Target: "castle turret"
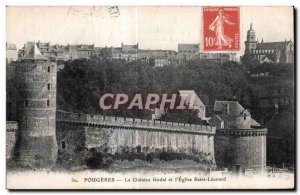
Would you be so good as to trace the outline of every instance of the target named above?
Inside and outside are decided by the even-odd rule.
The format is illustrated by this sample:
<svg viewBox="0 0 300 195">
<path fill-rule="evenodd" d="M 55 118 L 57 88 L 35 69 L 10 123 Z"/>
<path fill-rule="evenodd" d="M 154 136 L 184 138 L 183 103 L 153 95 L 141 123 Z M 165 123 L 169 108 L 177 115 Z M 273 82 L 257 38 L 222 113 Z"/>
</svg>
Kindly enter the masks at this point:
<svg viewBox="0 0 300 195">
<path fill-rule="evenodd" d="M 251 22 L 250 27 L 250 28 L 247 32 L 247 40 L 245 42 L 245 53 L 246 55 L 250 55 L 252 50 L 256 49 L 257 43 L 256 38 L 256 34 L 253 28 L 253 24 Z"/>
<path fill-rule="evenodd" d="M 217 132 L 215 140 L 215 155 L 217 166 L 224 166 L 228 168 L 233 167 L 236 165 L 242 166 L 244 168 L 264 169 L 266 165 L 266 140 L 267 128 L 261 128 L 259 123 L 258 123 L 251 117 L 251 113 L 246 109 L 241 106 L 237 101 L 216 101 L 214 107 L 215 115 L 210 122 L 214 125 L 218 127 L 216 132 Z"/>
<path fill-rule="evenodd" d="M 57 156 L 56 125 L 56 83 L 57 75 L 56 71 L 57 65 L 55 62 L 49 62 L 40 52 L 35 42 L 29 49 L 27 54 L 22 58 L 20 62 L 16 64 L 16 77 L 18 80 L 18 86 L 17 86 L 19 93 L 17 98 L 18 120 L 20 128 L 16 150 L 16 158 L 22 165 L 37 168 L 50 168 L 55 164 Z"/>
</svg>

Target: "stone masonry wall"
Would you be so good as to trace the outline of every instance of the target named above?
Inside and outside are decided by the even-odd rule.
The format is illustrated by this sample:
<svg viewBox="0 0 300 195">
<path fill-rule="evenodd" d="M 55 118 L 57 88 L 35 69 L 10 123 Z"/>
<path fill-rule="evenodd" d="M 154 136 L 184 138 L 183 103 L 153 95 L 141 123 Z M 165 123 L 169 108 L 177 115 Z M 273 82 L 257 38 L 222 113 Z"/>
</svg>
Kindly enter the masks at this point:
<svg viewBox="0 0 300 195">
<path fill-rule="evenodd" d="M 215 140 L 215 154 L 216 162 L 217 166 L 222 167 L 232 167 L 236 164 L 240 164 L 245 168 L 250 168 L 261 169 L 266 167 L 266 129 L 250 129 L 246 130 L 230 130 L 218 131 Z"/>
<path fill-rule="evenodd" d="M 17 84 L 18 94 L 17 98 L 18 118 L 20 129 L 18 140 L 19 147 L 17 147 L 17 159 L 26 166 L 40 166 L 49 167 L 53 166 L 56 161 L 57 151 L 56 134 L 56 89 L 57 83 L 56 81 L 57 77 L 56 63 L 52 62 L 30 60 L 30 61 L 15 62 Z"/>
<path fill-rule="evenodd" d="M 85 127 L 85 138 L 86 136 L 85 144 L 87 148 L 100 147 L 103 145 L 105 145 L 110 148 L 112 153 L 117 152 L 120 148 L 125 147 L 137 147 L 137 146 L 153 148 L 157 149 L 168 148 L 178 152 L 188 152 L 195 151 L 207 153 L 214 155 L 214 136 L 193 134 L 184 133 L 186 134 L 168 132 L 156 131 L 139 130 L 123 129 L 103 128 L 93 127 Z"/>
<path fill-rule="evenodd" d="M 147 147 L 150 149 L 172 149 L 173 151 L 180 152 L 190 153 L 193 151 L 202 152 L 211 155 L 214 159 L 214 136 L 210 135 L 172 132 L 152 130 L 140 130 L 120 128 L 96 127 L 82 126 L 82 125 L 57 122 L 57 139 L 59 151 L 67 150 L 71 152 L 75 150 L 75 146 L 81 145 L 88 149 L 93 148 L 110 148 L 109 152 L 113 154 L 121 151 L 122 148 L 127 147 L 134 147 L 141 146 L 142 148 Z"/>
<path fill-rule="evenodd" d="M 214 143 L 215 127 L 211 126 L 185 124 L 181 123 L 174 123 L 159 121 L 135 119 L 130 118 L 112 117 L 98 115 L 94 116 L 72 113 L 68 113 L 57 111 L 57 138 L 59 150 L 67 150 L 71 151 L 75 150 L 74 145 L 84 145 L 84 147 L 88 149 L 93 148 L 110 148 L 109 152 L 113 154 L 125 147 L 134 147 L 141 146 L 142 148 L 157 149 L 172 149 L 173 151 L 189 153 L 196 151 L 210 154 L 214 159 Z"/>
<path fill-rule="evenodd" d="M 266 136 L 252 136 L 250 137 L 247 136 L 243 137 L 231 137 L 231 138 L 235 145 L 233 152 L 235 154 L 233 159 L 233 163 L 235 164 L 239 164 L 243 165 L 247 167 L 258 168 L 264 168 L 266 165 Z"/>
</svg>

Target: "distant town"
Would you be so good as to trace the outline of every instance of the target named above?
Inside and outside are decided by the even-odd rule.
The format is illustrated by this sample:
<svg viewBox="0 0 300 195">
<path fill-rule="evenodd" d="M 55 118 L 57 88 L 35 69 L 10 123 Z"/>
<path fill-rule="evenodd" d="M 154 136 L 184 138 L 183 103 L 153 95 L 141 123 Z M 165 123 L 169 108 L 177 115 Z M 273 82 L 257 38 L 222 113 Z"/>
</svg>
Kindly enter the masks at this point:
<svg viewBox="0 0 300 195">
<path fill-rule="evenodd" d="M 178 44 L 178 51 L 170 50 L 158 50 L 140 49 L 138 43 L 134 45 L 128 45 L 121 43 L 120 47 L 95 47 L 94 44 L 90 45 L 83 44 L 77 45 L 64 45 L 52 44 L 49 42 L 29 42 L 25 43 L 23 47 L 19 49 L 17 49 L 15 44 L 6 43 L 7 59 L 8 62 L 15 61 L 25 56 L 29 51 L 33 44 L 36 44 L 42 55 L 53 61 L 65 61 L 79 59 L 112 59 L 130 61 L 128 62 L 139 60 L 146 62 L 155 67 L 160 67 L 172 64 L 174 65 L 183 64 L 188 60 L 194 59 L 198 59 L 210 61 L 219 64 L 229 61 L 239 61 L 235 53 L 200 53 L 200 44 Z"/>
<path fill-rule="evenodd" d="M 168 65 L 174 65 L 183 64 L 188 61 L 194 59 L 198 59 L 211 62 L 214 64 L 222 64 L 231 61 L 238 62 L 243 61 L 236 55 L 238 54 L 233 52 L 223 53 L 210 53 L 200 52 L 200 43 L 189 44 L 187 43 L 178 44 L 178 51 L 170 50 L 160 50 L 140 49 L 138 43 L 134 45 L 129 45 L 121 43 L 120 47 L 96 47 L 94 44 L 90 45 L 85 44 L 69 45 L 64 45 L 52 44 L 49 42 L 42 42 L 38 41 L 36 42 L 26 42 L 22 48 L 18 49 L 14 43 L 6 43 L 6 60 L 8 63 L 22 59 L 27 54 L 34 44 L 36 44 L 42 55 L 49 59 L 51 61 L 65 61 L 79 59 L 107 59 L 124 60 L 129 62 L 139 60 L 146 62 L 151 66 L 160 67 Z M 251 58 L 263 63 L 294 63 L 294 45 L 291 40 L 287 41 L 287 40 L 279 42 L 264 42 L 263 39 L 259 42 L 252 23 L 251 22 L 250 28 L 247 32 L 247 38 L 245 42 L 245 47 L 244 56 L 247 58 Z"/>
</svg>

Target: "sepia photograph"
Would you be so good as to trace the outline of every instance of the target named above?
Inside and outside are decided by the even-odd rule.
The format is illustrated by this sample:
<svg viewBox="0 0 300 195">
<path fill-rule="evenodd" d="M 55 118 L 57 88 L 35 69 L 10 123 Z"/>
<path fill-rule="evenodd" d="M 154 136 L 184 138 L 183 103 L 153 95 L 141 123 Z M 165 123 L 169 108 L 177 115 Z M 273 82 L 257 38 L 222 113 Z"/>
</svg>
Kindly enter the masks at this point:
<svg viewBox="0 0 300 195">
<path fill-rule="evenodd" d="M 294 26 L 295 10 L 294 6 L 114 6 L 6 6 L 6 189 L 11 190 L 52 189 L 63 190 L 221 190 L 295 190 L 296 137 L 295 46 Z"/>
</svg>

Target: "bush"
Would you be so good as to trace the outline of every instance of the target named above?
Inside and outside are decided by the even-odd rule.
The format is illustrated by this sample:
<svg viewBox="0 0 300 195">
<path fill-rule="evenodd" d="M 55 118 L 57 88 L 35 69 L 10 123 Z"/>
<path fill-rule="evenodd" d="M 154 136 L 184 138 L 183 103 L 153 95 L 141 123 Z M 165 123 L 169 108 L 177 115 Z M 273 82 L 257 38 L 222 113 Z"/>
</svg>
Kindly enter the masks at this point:
<svg viewBox="0 0 300 195">
<path fill-rule="evenodd" d="M 134 154 L 130 153 L 128 156 L 127 160 L 130 162 L 134 161 L 136 159 Z"/>
<path fill-rule="evenodd" d="M 136 147 L 137 153 L 141 153 L 141 146 L 138 146 Z"/>
<path fill-rule="evenodd" d="M 110 165 L 114 164 L 114 157 L 112 156 L 108 156 L 104 158 L 103 159 L 103 166 L 101 167 L 105 168 L 109 168 Z"/>
<path fill-rule="evenodd" d="M 150 153 L 146 155 L 146 160 L 148 163 L 152 163 L 153 159 L 153 155 Z"/>
<path fill-rule="evenodd" d="M 86 160 L 86 164 L 88 168 L 93 169 L 98 169 L 103 167 L 103 156 L 101 152 L 98 152 L 94 150 L 89 151 L 91 152 L 91 157 L 90 157 Z"/>
</svg>

